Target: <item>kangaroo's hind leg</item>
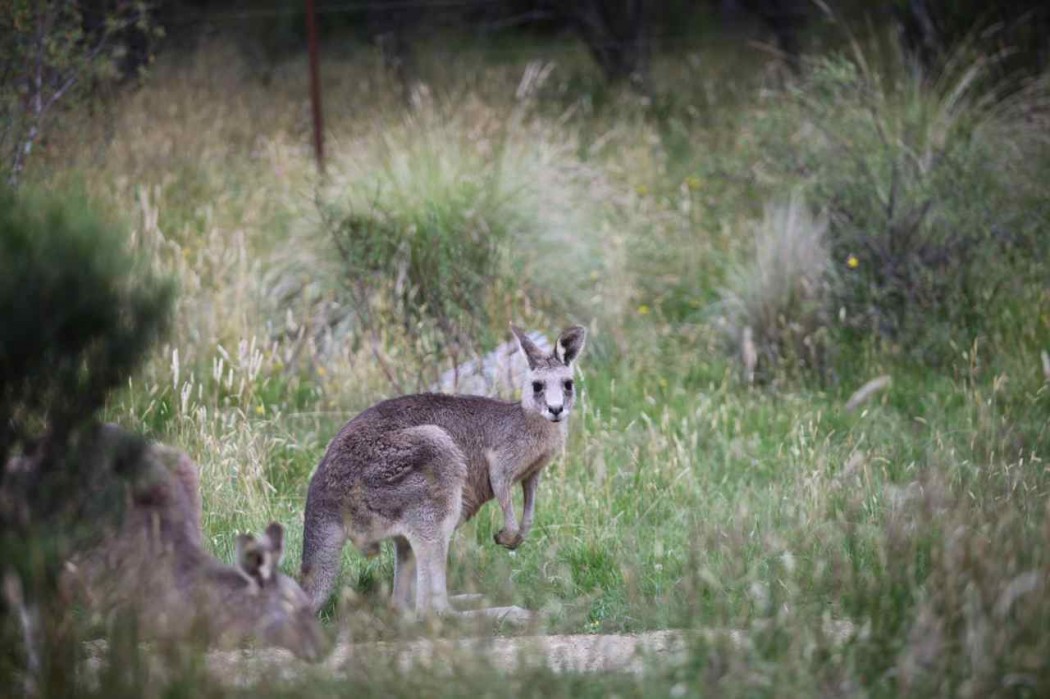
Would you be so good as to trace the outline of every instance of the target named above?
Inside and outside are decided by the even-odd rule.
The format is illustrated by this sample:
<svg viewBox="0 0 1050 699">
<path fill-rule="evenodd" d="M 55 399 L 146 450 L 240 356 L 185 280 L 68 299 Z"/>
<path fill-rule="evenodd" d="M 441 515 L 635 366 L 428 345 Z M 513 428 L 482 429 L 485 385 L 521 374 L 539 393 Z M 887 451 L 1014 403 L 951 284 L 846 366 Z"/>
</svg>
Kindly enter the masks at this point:
<svg viewBox="0 0 1050 699">
<path fill-rule="evenodd" d="M 412 543 L 418 559 L 417 576 L 416 612 L 420 617 L 431 613 L 447 614 L 452 611 L 448 600 L 446 576 L 448 549 L 448 540 L 443 538 L 432 540 L 417 540 Z"/>
<path fill-rule="evenodd" d="M 410 596 L 409 566 L 414 559 L 416 584 L 414 606 L 417 614 L 444 613 L 450 611 L 446 585 L 446 571 L 449 541 L 461 517 L 462 494 L 467 472 L 465 457 L 445 429 L 429 424 L 404 429 L 384 436 L 383 445 L 384 458 L 378 460 L 368 477 L 373 486 L 370 506 L 387 524 L 387 532 L 395 537 L 398 567 L 395 572 L 394 604 L 407 606 Z"/>
<path fill-rule="evenodd" d="M 414 601 L 417 563 L 411 546 L 406 538 L 402 536 L 394 538 L 396 556 L 395 561 L 392 603 L 395 608 L 402 611 L 407 611 L 412 608 Z"/>
<path fill-rule="evenodd" d="M 453 614 L 447 590 L 447 568 L 450 541 L 460 518 L 461 488 L 446 489 L 446 496 L 421 512 L 417 512 L 418 521 L 426 524 L 415 528 L 407 537 L 417 560 L 416 599 L 415 609 L 418 615 L 425 615 L 429 613 Z"/>
</svg>

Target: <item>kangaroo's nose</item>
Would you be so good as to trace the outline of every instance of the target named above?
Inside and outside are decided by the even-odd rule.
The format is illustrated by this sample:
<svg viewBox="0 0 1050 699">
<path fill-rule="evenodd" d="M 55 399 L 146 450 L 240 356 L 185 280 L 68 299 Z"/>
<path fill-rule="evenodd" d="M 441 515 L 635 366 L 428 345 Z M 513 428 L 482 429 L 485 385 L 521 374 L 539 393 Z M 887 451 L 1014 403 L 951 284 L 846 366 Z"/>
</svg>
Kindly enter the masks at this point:
<svg viewBox="0 0 1050 699">
<path fill-rule="evenodd" d="M 548 406 L 548 410 L 553 416 L 557 416 L 561 414 L 564 408 L 563 406 Z"/>
</svg>

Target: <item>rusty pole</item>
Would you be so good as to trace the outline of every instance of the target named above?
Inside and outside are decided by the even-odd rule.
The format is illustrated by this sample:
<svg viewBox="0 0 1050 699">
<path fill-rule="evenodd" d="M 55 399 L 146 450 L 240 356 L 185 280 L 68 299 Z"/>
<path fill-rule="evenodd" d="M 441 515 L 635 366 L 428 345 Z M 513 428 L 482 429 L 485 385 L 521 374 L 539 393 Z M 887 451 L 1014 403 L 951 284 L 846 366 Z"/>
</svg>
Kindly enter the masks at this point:
<svg viewBox="0 0 1050 699">
<path fill-rule="evenodd" d="M 325 171 L 324 156 L 323 121 L 319 67 L 318 35 L 314 0 L 306 0 L 306 8 L 309 50 L 310 86 L 313 121 L 315 155 L 319 172 L 323 175 Z"/>
</svg>

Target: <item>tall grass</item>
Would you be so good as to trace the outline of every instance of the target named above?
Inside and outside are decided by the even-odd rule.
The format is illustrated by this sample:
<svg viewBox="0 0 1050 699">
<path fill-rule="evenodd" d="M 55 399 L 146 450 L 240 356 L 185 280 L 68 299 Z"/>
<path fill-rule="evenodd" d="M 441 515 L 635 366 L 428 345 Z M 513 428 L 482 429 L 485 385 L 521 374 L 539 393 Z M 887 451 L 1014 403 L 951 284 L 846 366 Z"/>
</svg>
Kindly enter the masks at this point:
<svg viewBox="0 0 1050 699">
<path fill-rule="evenodd" d="M 1038 134 L 1045 103 L 1036 84 L 1023 88 L 991 79 L 995 59 L 964 46 L 936 75 L 924 75 L 894 50 L 865 49 L 855 42 L 851 54 L 822 58 L 812 63 L 804 82 L 790 92 L 786 109 L 782 102 L 761 117 L 759 129 L 765 131 L 766 163 L 784 178 L 804 183 L 808 199 L 829 212 L 829 248 L 839 270 L 834 302 L 841 310 L 842 325 L 855 335 L 874 337 L 926 361 L 943 362 L 976 337 L 995 332 L 997 314 L 984 312 L 990 305 L 1003 308 L 1018 291 L 1011 282 L 1031 272 L 1018 258 L 1044 252 L 1040 234 L 1047 199 L 1031 192 L 1029 164 L 1045 163 L 1047 151 Z M 1029 144 L 1023 159 L 1014 148 L 1021 142 Z M 1019 113 L 1029 114 L 1030 121 L 1018 120 Z"/>
<path fill-rule="evenodd" d="M 166 67 L 118 112 L 110 139 L 54 146 L 80 166 L 52 166 L 57 183 L 90 164 L 94 192 L 128 213 L 140 246 L 182 282 L 173 338 L 108 406 L 109 417 L 186 450 L 201 465 L 206 539 L 226 558 L 230 530 L 258 530 L 272 517 L 289 525 L 287 571 L 297 568 L 306 484 L 329 439 L 356 411 L 398 390 L 390 376 L 415 376 L 422 356 L 404 341 L 420 316 L 419 294 L 445 293 L 470 244 L 480 285 L 456 297 L 483 341 L 495 341 L 510 316 L 548 333 L 575 316 L 614 341 L 582 360 L 581 397 L 566 453 L 544 478 L 530 541 L 512 555 L 490 544 L 499 519 L 490 507 L 454 537 L 449 587 L 543 611 L 541 630 L 585 632 L 681 628 L 734 632 L 696 637 L 684 664 L 654 667 L 648 680 L 519 674 L 494 682 L 487 668 L 457 665 L 452 679 L 349 665 L 346 680 L 310 677 L 306 688 L 345 694 L 439 692 L 652 695 L 985 695 L 1045 689 L 1046 510 L 1050 396 L 1039 368 L 1039 352 L 1050 345 L 1050 297 L 1032 276 L 1046 261 L 984 257 L 965 268 L 978 281 L 1014 277 L 983 309 L 987 326 L 1011 328 L 975 342 L 955 325 L 941 371 L 874 343 L 843 344 L 841 384 L 812 382 L 804 375 L 752 391 L 742 388 L 705 311 L 724 289 L 735 327 L 749 327 L 772 358 L 807 352 L 795 345 L 828 323 L 830 341 L 841 342 L 843 320 L 882 318 L 879 258 L 865 252 L 884 243 L 908 210 L 933 200 L 908 246 L 988 236 L 992 220 L 1022 235 L 1019 252 L 1045 223 L 1041 192 L 1027 176 L 1044 171 L 1039 159 L 1020 166 L 1007 157 L 1018 146 L 996 120 L 960 131 L 946 122 L 950 100 L 920 82 L 879 96 L 854 64 L 826 61 L 788 91 L 737 95 L 708 121 L 691 119 L 689 105 L 715 110 L 724 61 L 701 61 L 694 94 L 681 82 L 683 113 L 649 120 L 640 108 L 602 110 L 579 86 L 573 64 L 558 64 L 527 106 L 515 96 L 525 63 L 486 63 L 428 77 L 434 101 L 412 117 L 390 111 L 399 98 L 383 86 L 369 59 L 328 64 L 333 150 L 330 181 L 323 187 L 313 173 L 301 100 L 279 80 L 267 89 L 239 70 L 207 70 L 236 62 L 220 51 Z M 428 631 L 406 626 L 384 609 L 393 565 L 391 551 L 369 560 L 348 549 L 331 625 L 343 638 L 391 640 Z M 383 245 L 375 257 L 341 258 L 326 221 L 360 224 L 358 244 Z M 893 386 L 856 413 L 842 408 L 851 382 L 891 372 Z M 362 271 L 377 341 L 364 329 L 347 285 Z M 949 293 L 907 315 L 936 324 L 944 304 L 964 304 Z M 801 185 L 803 194 L 762 214 L 761 206 Z M 295 682 L 253 687 L 255 693 L 306 691 Z M 360 84 L 381 86 L 372 105 L 358 100 Z M 828 228 L 809 210 L 828 210 Z M 428 371 L 450 359 L 436 352 Z M 740 235 L 758 220 L 757 236 Z"/>
<path fill-rule="evenodd" d="M 833 265 L 826 238 L 827 222 L 824 217 L 811 214 L 797 193 L 784 202 L 767 205 L 763 221 L 755 227 L 753 256 L 729 271 L 726 290 L 719 305 L 720 319 L 733 347 L 739 353 L 750 382 L 759 366 L 767 376 L 785 364 L 795 364 L 819 370 L 824 367 L 827 348 Z"/>
</svg>

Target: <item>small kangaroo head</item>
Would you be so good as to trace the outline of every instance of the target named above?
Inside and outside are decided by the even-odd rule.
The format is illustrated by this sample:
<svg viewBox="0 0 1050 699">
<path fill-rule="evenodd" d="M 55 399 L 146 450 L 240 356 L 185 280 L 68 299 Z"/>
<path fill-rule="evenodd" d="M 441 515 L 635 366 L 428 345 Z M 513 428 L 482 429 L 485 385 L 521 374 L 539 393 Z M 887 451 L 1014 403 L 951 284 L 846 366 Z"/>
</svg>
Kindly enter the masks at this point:
<svg viewBox="0 0 1050 699">
<path fill-rule="evenodd" d="M 326 637 L 314 613 L 310 599 L 295 580 L 279 571 L 279 566 L 283 557 L 283 528 L 276 521 L 267 527 L 264 534 L 257 538 L 247 533 L 237 537 L 237 566 L 240 572 L 251 581 L 250 610 L 239 610 L 253 616 L 254 634 L 265 643 L 285 647 L 304 659 L 315 660 L 323 655 L 328 645 Z"/>
<path fill-rule="evenodd" d="M 539 349 L 519 327 L 510 326 L 526 359 L 528 366 L 522 389 L 522 404 L 525 410 L 538 413 L 548 420 L 556 423 L 567 419 L 573 406 L 576 392 L 573 378 L 575 361 L 583 350 L 586 332 L 582 326 L 574 326 L 565 330 L 556 341 L 553 352 L 548 354 Z"/>
</svg>

